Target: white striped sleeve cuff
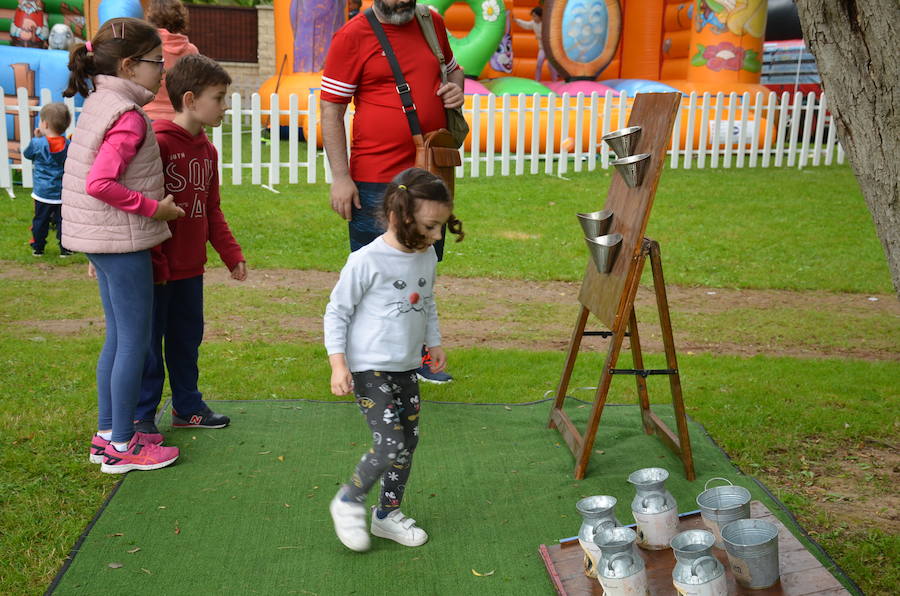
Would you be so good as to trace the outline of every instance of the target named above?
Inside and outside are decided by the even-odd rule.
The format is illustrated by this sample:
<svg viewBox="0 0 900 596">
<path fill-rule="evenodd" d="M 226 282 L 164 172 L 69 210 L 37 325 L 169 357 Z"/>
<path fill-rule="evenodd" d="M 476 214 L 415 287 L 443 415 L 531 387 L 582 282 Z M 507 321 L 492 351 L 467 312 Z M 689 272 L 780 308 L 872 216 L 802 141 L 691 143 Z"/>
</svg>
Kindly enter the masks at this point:
<svg viewBox="0 0 900 596">
<path fill-rule="evenodd" d="M 451 61 L 450 63 L 446 64 L 445 65 L 445 70 L 446 74 L 449 74 L 456 70 L 459 66 L 455 58 L 455 56 Z"/>
<path fill-rule="evenodd" d="M 353 96 L 358 85 L 352 85 L 327 77 L 323 76 L 321 86 L 322 90 L 336 96 L 349 98 Z"/>
</svg>

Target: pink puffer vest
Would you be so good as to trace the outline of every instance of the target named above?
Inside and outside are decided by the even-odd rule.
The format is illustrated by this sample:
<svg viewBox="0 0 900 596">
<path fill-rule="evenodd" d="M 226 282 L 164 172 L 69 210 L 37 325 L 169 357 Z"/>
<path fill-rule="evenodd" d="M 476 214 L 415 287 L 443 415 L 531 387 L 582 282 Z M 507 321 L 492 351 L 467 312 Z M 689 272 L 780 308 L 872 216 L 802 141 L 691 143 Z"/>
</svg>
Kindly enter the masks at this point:
<svg viewBox="0 0 900 596">
<path fill-rule="evenodd" d="M 123 113 L 129 110 L 137 110 L 147 121 L 147 132 L 143 143 L 119 180 L 122 185 L 159 202 L 164 196 L 163 168 L 156 139 L 149 120 L 140 108 L 154 98 L 153 93 L 140 85 L 119 77 L 99 75 L 95 77 L 95 89 L 85 101 L 68 152 L 63 179 L 62 198 L 62 218 L 65 222 L 62 232 L 62 243 L 67 249 L 87 253 L 123 253 L 134 252 L 154 247 L 170 237 L 171 233 L 166 222 L 122 211 L 86 193 L 86 179 L 106 133 Z"/>
</svg>

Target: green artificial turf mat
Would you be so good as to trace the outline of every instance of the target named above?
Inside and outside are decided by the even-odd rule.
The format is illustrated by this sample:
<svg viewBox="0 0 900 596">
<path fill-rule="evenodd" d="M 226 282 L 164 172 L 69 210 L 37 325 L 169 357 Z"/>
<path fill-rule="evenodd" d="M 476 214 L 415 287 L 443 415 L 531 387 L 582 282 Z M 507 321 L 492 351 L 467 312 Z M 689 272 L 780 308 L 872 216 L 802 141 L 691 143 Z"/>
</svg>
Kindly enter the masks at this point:
<svg viewBox="0 0 900 596">
<path fill-rule="evenodd" d="M 620 523 L 631 524 L 630 503 L 634 493 L 626 475 L 641 467 L 660 466 L 671 472 L 667 485 L 683 512 L 696 509 L 695 498 L 708 478 L 723 476 L 745 486 L 774 511 L 774 505 L 752 480 L 740 475 L 697 423 L 690 424 L 698 480 L 686 482 L 680 461 L 657 439 L 643 434 L 637 406 L 608 406 L 604 412 L 586 480 L 573 480 L 574 460 L 557 431 L 545 428 L 551 402 L 528 405 L 474 405 L 425 402 L 422 409 L 421 437 L 402 510 L 429 532 L 431 541 L 416 549 L 373 537 L 373 549 L 364 555 L 347 551 L 334 535 L 327 505 L 341 482 L 346 481 L 369 442 L 364 422 L 355 404 L 294 401 L 220 402 L 213 408 L 232 417 L 232 426 L 222 430 L 172 430 L 161 424 L 167 443 L 181 447 L 181 460 L 165 470 L 129 473 L 96 521 L 55 588 L 55 594 L 390 594 L 394 595 L 499 594 L 550 594 L 552 589 L 537 551 L 540 544 L 576 535 L 581 521 L 573 506 L 580 497 L 609 493 L 619 499 L 616 513 Z M 582 429 L 591 407 L 570 399 L 565 409 Z M 671 408 L 654 407 L 664 420 L 671 423 Z"/>
</svg>

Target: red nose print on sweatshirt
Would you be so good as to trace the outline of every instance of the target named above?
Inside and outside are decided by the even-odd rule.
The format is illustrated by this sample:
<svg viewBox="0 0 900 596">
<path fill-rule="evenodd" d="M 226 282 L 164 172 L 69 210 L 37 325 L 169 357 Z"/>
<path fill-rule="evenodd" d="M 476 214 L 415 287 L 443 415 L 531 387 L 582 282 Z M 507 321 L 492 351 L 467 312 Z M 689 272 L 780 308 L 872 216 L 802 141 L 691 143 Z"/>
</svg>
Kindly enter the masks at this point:
<svg viewBox="0 0 900 596">
<path fill-rule="evenodd" d="M 409 300 L 411 304 L 417 304 L 420 298 L 420 296 L 417 292 L 413 292 L 410 296 Z"/>
</svg>

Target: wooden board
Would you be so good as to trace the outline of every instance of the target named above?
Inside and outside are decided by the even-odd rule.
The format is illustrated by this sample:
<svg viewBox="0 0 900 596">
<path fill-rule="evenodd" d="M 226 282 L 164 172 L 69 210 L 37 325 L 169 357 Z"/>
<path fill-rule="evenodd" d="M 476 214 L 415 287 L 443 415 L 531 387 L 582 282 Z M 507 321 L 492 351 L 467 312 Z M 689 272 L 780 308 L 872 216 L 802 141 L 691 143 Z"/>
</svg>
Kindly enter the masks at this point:
<svg viewBox="0 0 900 596">
<path fill-rule="evenodd" d="M 764 596 L 787 595 L 794 596 L 809 595 L 822 596 L 845 595 L 850 594 L 838 581 L 787 529 L 763 504 L 757 501 L 751 501 L 751 516 L 755 519 L 762 519 L 774 523 L 779 529 L 779 553 L 781 581 L 773 587 L 763 590 L 749 590 L 738 585 L 730 569 L 725 551 L 714 547 L 713 553 L 725 566 L 729 595 Z M 583 552 L 576 539 L 550 546 L 540 545 L 540 553 L 557 594 L 564 596 L 603 596 L 603 591 L 598 581 L 583 575 Z M 677 596 L 677 592 L 672 584 L 671 573 L 676 561 L 670 548 L 662 551 L 648 551 L 639 549 L 645 561 L 651 595 Z M 681 518 L 679 530 L 706 529 L 699 514 Z"/>
<path fill-rule="evenodd" d="M 578 300 L 611 330 L 617 330 L 619 325 L 627 325 L 628 311 L 627 307 L 628 297 L 626 290 L 637 273 L 637 266 L 655 192 L 662 171 L 667 149 L 671 141 L 671 131 L 681 100 L 681 93 L 647 93 L 638 95 L 634 102 L 627 126 L 642 126 L 642 133 L 635 152 L 652 154 L 645 178 L 639 187 L 630 188 L 618 172 L 613 174 L 607 199 L 603 208 L 614 212 L 609 234 L 618 233 L 624 236 L 619 252 L 610 272 L 605 274 L 599 273 L 589 257 L 587 269 Z"/>
</svg>

